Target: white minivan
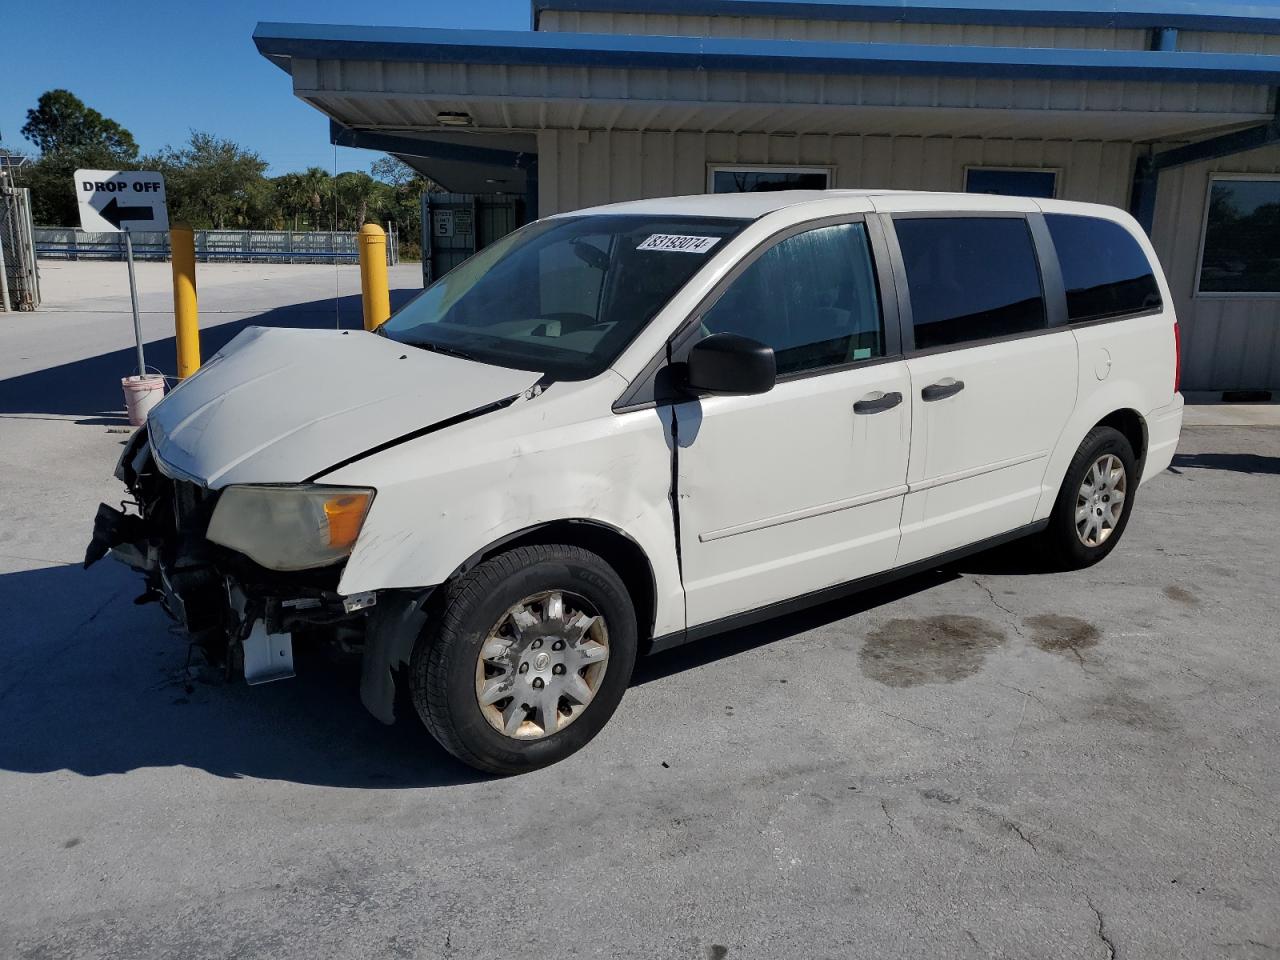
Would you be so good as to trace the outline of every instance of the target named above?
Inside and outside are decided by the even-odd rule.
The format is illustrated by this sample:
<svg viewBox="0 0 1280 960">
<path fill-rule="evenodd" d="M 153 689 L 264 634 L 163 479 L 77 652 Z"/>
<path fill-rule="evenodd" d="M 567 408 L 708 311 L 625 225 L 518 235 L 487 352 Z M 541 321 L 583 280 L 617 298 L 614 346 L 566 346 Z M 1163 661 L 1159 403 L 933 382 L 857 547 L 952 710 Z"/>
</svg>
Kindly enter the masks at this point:
<svg viewBox="0 0 1280 960">
<path fill-rule="evenodd" d="M 117 465 L 137 512 L 100 507 L 86 565 L 109 551 L 146 574 L 149 590 L 199 643 L 256 682 L 293 675 L 293 644 L 332 638 L 363 647 L 362 700 L 387 723 L 401 688 L 441 745 L 471 766 L 508 774 L 560 760 L 589 742 L 619 705 L 637 658 L 1031 534 L 1065 568 L 1097 563 L 1122 537 L 1140 483 L 1169 466 L 1181 428 L 1178 331 L 1169 290 L 1150 244 L 1134 219 L 1113 208 L 1047 200 L 902 192 L 779 192 L 624 202 L 536 221 L 486 248 L 420 294 L 375 332 L 249 328 L 159 403 Z"/>
</svg>

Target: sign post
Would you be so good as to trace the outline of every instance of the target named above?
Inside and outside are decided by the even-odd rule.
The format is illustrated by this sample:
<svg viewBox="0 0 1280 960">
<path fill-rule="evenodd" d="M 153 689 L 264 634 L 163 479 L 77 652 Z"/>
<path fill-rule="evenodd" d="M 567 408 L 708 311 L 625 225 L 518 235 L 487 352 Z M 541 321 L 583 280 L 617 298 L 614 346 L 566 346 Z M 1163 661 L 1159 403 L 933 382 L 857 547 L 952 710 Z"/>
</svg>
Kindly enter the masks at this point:
<svg viewBox="0 0 1280 960">
<path fill-rule="evenodd" d="M 124 235 L 137 354 L 138 376 L 145 377 L 146 371 L 134 263 L 131 230 L 168 231 L 169 227 L 163 176 L 157 172 L 137 171 L 111 171 L 82 169 L 74 172 L 82 228 L 88 232 L 118 232 Z"/>
<path fill-rule="evenodd" d="M 124 235 L 127 261 L 133 319 L 137 352 L 138 376 L 146 376 L 146 368 L 135 276 L 132 241 L 129 229 L 125 227 L 122 231 Z"/>
</svg>

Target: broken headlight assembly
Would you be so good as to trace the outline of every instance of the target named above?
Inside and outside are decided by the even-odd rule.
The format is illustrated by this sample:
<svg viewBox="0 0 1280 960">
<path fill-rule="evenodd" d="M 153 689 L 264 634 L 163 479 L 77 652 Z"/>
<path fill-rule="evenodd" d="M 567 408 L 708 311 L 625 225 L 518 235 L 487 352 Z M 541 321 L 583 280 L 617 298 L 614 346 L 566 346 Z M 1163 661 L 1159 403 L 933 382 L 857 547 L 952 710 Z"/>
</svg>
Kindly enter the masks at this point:
<svg viewBox="0 0 1280 960">
<path fill-rule="evenodd" d="M 206 534 L 207 540 L 245 555 L 263 568 L 280 571 L 297 571 L 327 566 L 346 558 L 352 551 L 375 494 L 374 489 L 315 485 L 235 485 L 225 488 L 220 495 Z"/>
</svg>

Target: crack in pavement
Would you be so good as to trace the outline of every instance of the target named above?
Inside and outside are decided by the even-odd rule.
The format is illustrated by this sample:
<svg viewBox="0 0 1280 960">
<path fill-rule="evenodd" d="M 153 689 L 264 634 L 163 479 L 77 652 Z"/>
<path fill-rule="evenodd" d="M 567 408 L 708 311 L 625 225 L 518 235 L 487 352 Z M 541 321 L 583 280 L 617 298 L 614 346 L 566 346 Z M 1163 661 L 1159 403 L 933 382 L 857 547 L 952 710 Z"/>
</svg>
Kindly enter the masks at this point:
<svg viewBox="0 0 1280 960">
<path fill-rule="evenodd" d="M 1018 693 L 1038 703 L 1047 711 L 1055 715 L 1064 722 L 1069 722 L 1069 718 L 1064 714 L 1049 704 L 1042 698 L 1036 694 L 1017 686 L 999 681 L 995 681 L 996 685 Z"/>
<path fill-rule="evenodd" d="M 1006 615 L 1015 634 L 1022 639 L 1026 639 L 1021 627 L 1020 618 L 1011 609 L 1000 602 L 996 597 L 992 589 L 976 577 L 972 577 L 971 582 L 984 592 L 992 604 Z"/>
<path fill-rule="evenodd" d="M 1101 913 L 1094 905 L 1091 899 L 1086 896 L 1086 902 L 1096 919 L 1096 935 L 1106 948 L 1108 960 L 1115 960 L 1117 953 L 1113 942 L 1105 931 L 1104 919 Z"/>
<path fill-rule="evenodd" d="M 939 728 L 918 722 L 906 717 L 886 711 L 880 711 L 883 715 L 891 718 L 900 720 L 914 726 L 941 736 L 945 736 L 945 732 Z"/>
<path fill-rule="evenodd" d="M 1006 826 L 1034 851 L 1038 855 L 1038 848 L 1034 841 L 1034 835 L 1027 835 L 1016 822 L 1006 819 Z"/>
<path fill-rule="evenodd" d="M 890 812 L 885 799 L 880 799 L 880 805 L 887 822 L 889 832 L 893 835 L 898 835 L 896 825 L 896 820 Z"/>
<path fill-rule="evenodd" d="M 1260 948 L 1269 952 L 1280 953 L 1280 947 L 1275 946 L 1265 942 L 1252 939 L 1248 939 L 1243 941 L 1223 942 L 1215 943 L 1215 945 L 1224 948 L 1241 947 L 1243 946 Z"/>
<path fill-rule="evenodd" d="M 1252 795 L 1253 791 L 1246 785 L 1240 781 L 1230 776 L 1216 767 L 1207 760 L 1203 760 L 1204 766 L 1224 781 L 1247 793 Z"/>
</svg>

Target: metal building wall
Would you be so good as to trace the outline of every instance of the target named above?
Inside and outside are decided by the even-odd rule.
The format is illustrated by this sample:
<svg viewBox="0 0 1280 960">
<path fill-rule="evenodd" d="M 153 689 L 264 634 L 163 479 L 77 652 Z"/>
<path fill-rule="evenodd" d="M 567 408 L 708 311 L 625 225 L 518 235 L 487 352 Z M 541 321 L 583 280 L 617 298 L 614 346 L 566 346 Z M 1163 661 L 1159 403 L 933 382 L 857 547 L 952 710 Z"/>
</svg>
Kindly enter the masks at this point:
<svg viewBox="0 0 1280 960">
<path fill-rule="evenodd" d="M 1150 30 L 1064 27 L 1030 27 L 987 25 L 920 24 L 767 17 L 713 16 L 601 12 L 543 11 L 539 18 L 539 30 L 547 31 L 639 35 L 733 37 L 779 39 L 959 45 L 1130 50 L 1148 50 L 1152 39 Z M 1280 54 L 1280 36 L 1210 31 L 1181 31 L 1177 48 L 1189 52 Z"/>
<path fill-rule="evenodd" d="M 1280 36 L 1265 34 L 1248 34 L 1193 31 L 1183 31 L 1178 35 L 1178 50 L 1192 52 L 1276 55 L 1280 55 Z"/>
<path fill-rule="evenodd" d="M 674 36 L 743 37 L 778 39 L 1028 47 L 1046 47 L 1141 50 L 1149 48 L 1150 32 L 1140 29 L 1055 28 L 977 25 L 880 23 L 764 17 L 671 15 L 667 14 L 543 11 L 538 19 L 541 31 Z"/>
<path fill-rule="evenodd" d="M 1280 174 L 1280 147 L 1270 147 L 1219 160 L 1165 171 L 1160 177 L 1153 241 L 1165 268 L 1174 294 L 1183 334 L 1183 386 L 1185 390 L 1272 389 L 1280 387 L 1280 296 L 1197 296 L 1195 290 L 1205 218 L 1210 174 Z"/>
<path fill-rule="evenodd" d="M 831 135 L 778 136 L 745 134 L 549 131 L 539 134 L 540 180 L 540 216 L 623 199 L 706 193 L 709 164 L 780 164 L 834 167 L 833 185 L 842 188 L 885 188 L 963 191 L 966 166 L 1003 166 L 1060 169 L 1059 189 L 1061 198 L 1126 206 L 1132 178 L 1134 147 L 1126 143 L 932 137 L 928 138 Z"/>
</svg>

